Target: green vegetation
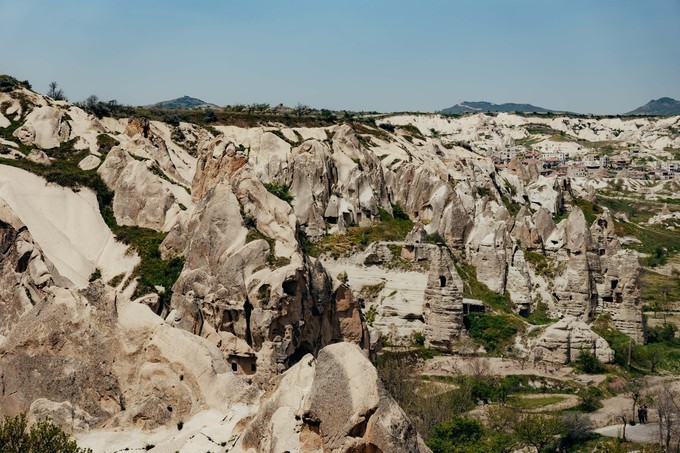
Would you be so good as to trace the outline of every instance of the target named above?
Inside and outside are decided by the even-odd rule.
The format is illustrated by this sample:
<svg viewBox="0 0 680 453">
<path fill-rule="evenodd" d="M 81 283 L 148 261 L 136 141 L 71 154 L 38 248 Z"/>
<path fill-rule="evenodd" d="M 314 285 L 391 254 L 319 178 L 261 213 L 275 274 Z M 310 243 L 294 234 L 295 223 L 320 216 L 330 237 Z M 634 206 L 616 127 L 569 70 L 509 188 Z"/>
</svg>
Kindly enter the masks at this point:
<svg viewBox="0 0 680 453">
<path fill-rule="evenodd" d="M 40 421 L 28 428 L 25 413 L 15 417 L 5 417 L 0 424 L 0 452 L 7 453 L 92 453 L 90 449 L 79 448 L 74 440 L 59 427 L 47 421 Z"/>
<path fill-rule="evenodd" d="M 527 262 L 533 267 L 536 274 L 540 276 L 544 276 L 550 279 L 554 278 L 556 274 L 557 269 L 554 260 L 549 258 L 541 253 L 530 251 L 524 251 L 524 257 Z"/>
<path fill-rule="evenodd" d="M 514 337 L 517 333 L 524 330 L 524 325 L 518 318 L 513 315 L 505 314 L 471 313 L 465 316 L 466 324 L 470 337 L 481 343 L 489 353 L 495 353 L 504 352 L 508 347 L 512 345 Z"/>
<path fill-rule="evenodd" d="M 101 278 L 101 270 L 98 268 L 96 268 L 89 278 L 89 282 L 93 282 L 100 278 Z"/>
<path fill-rule="evenodd" d="M 609 315 L 600 315 L 593 324 L 593 331 L 604 338 L 615 352 L 615 363 L 628 370 L 638 373 L 653 373 L 660 370 L 676 373 L 680 373 L 680 339 L 675 338 L 676 327 L 670 324 L 665 324 L 649 329 L 649 343 L 644 345 L 637 344 L 629 337 L 615 328 Z"/>
<path fill-rule="evenodd" d="M 594 222 L 599 214 L 603 212 L 602 208 L 595 203 L 589 201 L 578 197 L 574 197 L 574 204 L 579 207 L 580 207 L 585 217 L 588 226 L 591 226 Z"/>
<path fill-rule="evenodd" d="M 371 305 L 368 309 L 365 314 L 365 320 L 368 325 L 372 327 L 374 322 L 375 322 L 375 318 L 377 313 L 377 309 L 375 305 Z"/>
<path fill-rule="evenodd" d="M 141 261 L 133 272 L 133 276 L 139 277 L 139 282 L 133 296 L 137 297 L 152 292 L 159 293 L 162 301 L 166 306 L 170 304 L 172 293 L 171 289 L 178 277 L 184 265 L 184 257 L 175 257 L 168 260 L 162 260 L 159 247 L 168 233 L 162 233 L 149 229 L 139 227 L 119 226 L 112 229 L 118 240 L 131 246 L 139 254 Z M 163 287 L 161 291 L 156 290 L 156 286 Z"/>
<path fill-rule="evenodd" d="M 476 190 L 478 196 L 482 197 L 491 195 L 491 191 L 489 188 L 485 187 L 477 187 Z"/>
<path fill-rule="evenodd" d="M 391 206 L 395 216 L 389 214 L 386 210 L 380 209 L 379 213 L 380 221 L 374 222 L 368 227 L 348 226 L 346 235 L 328 235 L 323 237 L 313 244 L 303 238 L 302 243 L 307 254 L 317 257 L 322 254 L 327 253 L 334 257 L 345 256 L 357 250 L 364 250 L 371 242 L 382 241 L 402 241 L 413 227 L 413 223 L 399 205 L 395 204 Z"/>
<path fill-rule="evenodd" d="M 293 196 L 289 191 L 289 186 L 273 182 L 271 183 L 265 183 L 264 185 L 267 190 L 274 195 L 290 204 L 293 200 Z"/>
<path fill-rule="evenodd" d="M 663 311 L 671 311 L 672 301 L 680 301 L 680 278 L 677 276 L 667 276 L 648 269 L 642 269 L 640 275 L 641 299 L 645 305 L 643 310 L 656 312 Z"/>
<path fill-rule="evenodd" d="M 550 318 L 549 313 L 549 308 L 547 304 L 543 301 L 539 301 L 536 305 L 535 310 L 526 317 L 526 321 L 534 325 L 542 325 L 549 324 L 555 321 L 554 319 Z"/>
<path fill-rule="evenodd" d="M 580 401 L 579 409 L 587 413 L 593 412 L 603 407 L 601 400 L 604 396 L 604 392 L 597 387 L 591 387 L 593 386 L 582 389 L 579 393 L 579 397 Z"/>
<path fill-rule="evenodd" d="M 575 367 L 580 371 L 587 374 L 598 374 L 606 371 L 603 365 L 591 351 L 585 350 L 580 350 L 578 356 L 574 362 Z"/>
<path fill-rule="evenodd" d="M 99 134 L 97 137 L 97 144 L 99 148 L 99 152 L 106 156 L 110 151 L 113 147 L 118 145 L 118 141 L 109 135 L 107 134 Z"/>
<path fill-rule="evenodd" d="M 20 81 L 15 78 L 8 75 L 0 75 L 0 92 L 10 92 L 16 89 L 25 88 L 31 90 L 31 84 L 27 81 Z"/>
<path fill-rule="evenodd" d="M 531 150 L 533 145 L 538 143 L 542 141 L 543 140 L 539 137 L 534 137 L 528 136 L 530 137 L 515 139 L 515 144 L 518 146 L 522 146 L 530 150 Z"/>
<path fill-rule="evenodd" d="M 508 313 L 512 312 L 513 303 L 508 293 L 500 294 L 494 292 L 485 285 L 477 280 L 476 268 L 472 265 L 460 260 L 456 265 L 456 269 L 462 279 L 464 284 L 463 291 L 463 297 L 480 300 L 495 310 Z"/>
<path fill-rule="evenodd" d="M 555 404 L 559 403 L 565 400 L 565 397 L 557 396 L 549 396 L 533 398 L 520 397 L 516 396 L 510 396 L 507 401 L 508 405 L 522 409 L 536 409 Z"/>
<path fill-rule="evenodd" d="M 615 229 L 618 236 L 632 236 L 638 239 L 641 243 L 640 245 L 631 245 L 630 247 L 651 256 L 643 264 L 650 266 L 654 266 L 662 264 L 673 256 L 680 252 L 680 230 L 676 229 L 672 230 L 666 228 L 662 225 L 642 225 L 662 209 L 663 203 L 659 201 L 624 199 L 603 196 L 598 198 L 598 203 L 614 212 L 624 213 L 630 222 L 615 221 Z"/>
</svg>

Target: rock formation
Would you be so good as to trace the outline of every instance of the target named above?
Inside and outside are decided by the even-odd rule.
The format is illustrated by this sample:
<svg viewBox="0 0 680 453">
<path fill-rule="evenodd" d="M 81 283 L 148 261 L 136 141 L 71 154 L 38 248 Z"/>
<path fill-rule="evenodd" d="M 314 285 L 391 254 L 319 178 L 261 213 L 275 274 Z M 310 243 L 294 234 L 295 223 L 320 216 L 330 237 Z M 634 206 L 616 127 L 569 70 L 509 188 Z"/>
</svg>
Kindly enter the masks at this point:
<svg viewBox="0 0 680 453">
<path fill-rule="evenodd" d="M 541 361 L 558 364 L 567 364 L 578 359 L 580 352 L 585 351 L 592 353 L 603 363 L 611 363 L 614 359 L 614 352 L 603 338 L 592 332 L 588 324 L 571 316 L 567 316 L 558 322 L 549 326 L 537 340 L 532 350 L 532 358 L 536 361 Z"/>
</svg>

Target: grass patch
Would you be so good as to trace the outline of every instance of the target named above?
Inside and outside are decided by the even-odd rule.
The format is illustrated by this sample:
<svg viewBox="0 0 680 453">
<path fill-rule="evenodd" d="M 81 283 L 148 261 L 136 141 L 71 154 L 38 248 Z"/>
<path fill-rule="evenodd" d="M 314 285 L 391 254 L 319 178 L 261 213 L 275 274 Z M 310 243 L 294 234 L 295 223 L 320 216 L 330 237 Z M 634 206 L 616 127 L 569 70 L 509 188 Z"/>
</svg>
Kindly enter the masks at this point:
<svg viewBox="0 0 680 453">
<path fill-rule="evenodd" d="M 544 325 L 549 324 L 555 321 L 554 319 L 550 318 L 549 313 L 549 308 L 547 304 L 542 301 L 539 301 L 536 306 L 535 310 L 526 317 L 526 321 L 534 325 Z"/>
<path fill-rule="evenodd" d="M 476 269 L 473 265 L 460 261 L 462 262 L 456 263 L 456 269 L 462 279 L 464 284 L 463 293 L 463 297 L 468 298 L 481 300 L 495 310 L 507 313 L 512 312 L 513 303 L 507 291 L 503 294 L 496 293 L 491 290 L 484 284 L 477 280 Z"/>
<path fill-rule="evenodd" d="M 531 251 L 524 251 L 524 255 L 525 261 L 531 265 L 537 275 L 546 277 L 550 279 L 554 279 L 556 272 L 556 266 L 554 260 L 540 253 Z"/>
<path fill-rule="evenodd" d="M 348 255 L 357 250 L 364 250 L 370 243 L 378 241 L 402 241 L 413 227 L 413 223 L 399 205 L 392 205 L 394 215 L 390 215 L 385 209 L 379 211 L 380 221 L 372 223 L 369 227 L 361 227 L 355 226 L 347 228 L 347 233 L 343 235 L 328 235 L 323 237 L 315 243 L 303 242 L 306 254 L 317 257 L 323 254 L 329 254 L 334 257 L 339 257 Z"/>
<path fill-rule="evenodd" d="M 511 406 L 522 409 L 535 409 L 559 403 L 565 400 L 566 398 L 558 396 L 550 396 L 534 398 L 527 398 L 514 395 L 508 397 L 507 403 Z"/>
<path fill-rule="evenodd" d="M 582 211 L 585 217 L 588 226 L 591 226 L 594 222 L 599 214 L 603 212 L 602 208 L 595 203 L 589 201 L 585 199 L 577 197 L 574 197 L 574 204 L 579 207 Z"/>
<path fill-rule="evenodd" d="M 97 137 L 97 141 L 98 149 L 101 154 L 105 156 L 109 153 L 112 148 L 118 145 L 118 141 L 109 135 L 107 134 L 99 134 Z"/>
<path fill-rule="evenodd" d="M 476 340 L 482 344 L 488 352 L 493 353 L 504 352 L 513 342 L 514 336 L 519 332 L 524 330 L 524 326 L 521 320 L 520 320 L 513 315 L 505 314 L 471 313 L 465 316 L 465 324 L 468 329 L 470 337 Z"/>
<path fill-rule="evenodd" d="M 645 305 L 645 309 L 652 311 L 668 311 L 668 305 L 673 301 L 680 301 L 680 278 L 668 276 L 643 268 L 640 274 L 641 300 Z"/>
</svg>

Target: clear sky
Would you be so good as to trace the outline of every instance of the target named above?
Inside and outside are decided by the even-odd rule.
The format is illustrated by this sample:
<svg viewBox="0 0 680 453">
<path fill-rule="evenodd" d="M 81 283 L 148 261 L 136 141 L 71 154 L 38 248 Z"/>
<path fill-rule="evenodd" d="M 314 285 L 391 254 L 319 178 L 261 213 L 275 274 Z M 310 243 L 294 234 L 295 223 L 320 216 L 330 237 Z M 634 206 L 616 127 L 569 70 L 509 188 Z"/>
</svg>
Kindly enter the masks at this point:
<svg viewBox="0 0 680 453">
<path fill-rule="evenodd" d="M 296 0 L 0 0 L 0 72 L 29 80 L 37 91 L 46 92 L 49 81 L 56 80 L 71 100 L 81 100 L 90 94 L 139 106 L 187 94 L 217 104 L 264 102 L 291 105 L 300 102 L 319 108 L 390 111 L 435 111 L 463 101 L 520 102 L 585 113 L 623 113 L 664 95 L 680 99 L 680 0 Z"/>
</svg>

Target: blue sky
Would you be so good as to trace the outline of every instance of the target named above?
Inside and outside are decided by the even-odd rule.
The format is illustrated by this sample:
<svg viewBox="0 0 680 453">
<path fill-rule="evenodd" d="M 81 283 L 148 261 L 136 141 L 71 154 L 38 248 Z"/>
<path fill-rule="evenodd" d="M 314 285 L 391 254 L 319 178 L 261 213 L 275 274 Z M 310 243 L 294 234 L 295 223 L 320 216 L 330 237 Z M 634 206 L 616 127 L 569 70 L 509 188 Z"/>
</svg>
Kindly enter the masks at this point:
<svg viewBox="0 0 680 453">
<path fill-rule="evenodd" d="M 623 113 L 661 96 L 680 97 L 680 0 L 427 0 L 415 1 L 387 0 L 226 0 L 222 1 L 136 0 L 0 0 L 0 72 L 31 81 L 36 90 L 44 92 L 52 79 L 59 83 L 71 100 L 81 100 L 90 94 L 139 106 L 187 94 L 218 104 L 262 102 L 293 105 L 300 102 L 319 108 L 390 111 L 442 109 L 463 100 L 487 100 L 493 102 L 526 102 L 549 108 L 598 113 Z"/>
</svg>

